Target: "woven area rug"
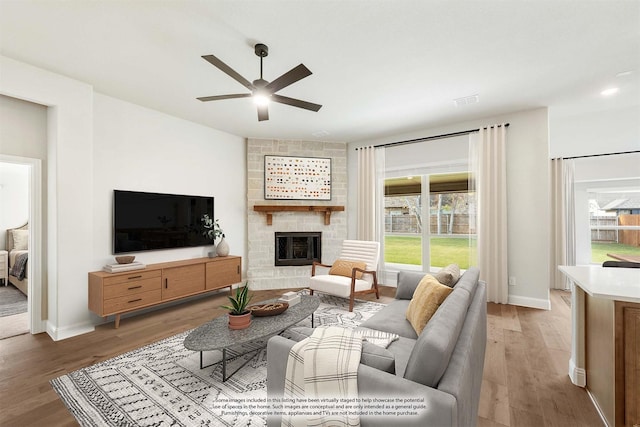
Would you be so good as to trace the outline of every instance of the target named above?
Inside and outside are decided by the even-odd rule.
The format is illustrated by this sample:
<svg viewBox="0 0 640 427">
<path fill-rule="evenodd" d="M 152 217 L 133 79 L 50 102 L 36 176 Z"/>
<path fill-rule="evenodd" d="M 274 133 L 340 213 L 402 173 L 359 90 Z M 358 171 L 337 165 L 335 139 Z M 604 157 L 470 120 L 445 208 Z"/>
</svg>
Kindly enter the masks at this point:
<svg viewBox="0 0 640 427">
<path fill-rule="evenodd" d="M 27 312 L 27 297 L 19 290 L 11 284 L 4 286 L 0 286 L 0 317 L 10 316 Z"/>
<path fill-rule="evenodd" d="M 229 414 L 222 413 L 238 402 L 266 398 L 266 374 L 267 360 L 266 349 L 259 350 L 257 356 L 251 359 L 253 354 L 237 356 L 227 368 L 232 371 L 247 360 L 252 360 L 223 384 L 222 379 L 222 368 L 220 362 L 206 369 L 199 369 L 199 353 L 184 349 L 183 342 L 190 330 L 97 364 L 79 370 L 51 381 L 52 386 L 81 426 L 263 426 L 267 424 L 263 417 L 239 411 Z M 346 327 L 355 327 L 370 317 L 385 305 L 373 302 L 356 301 L 353 312 L 348 312 L 348 300 L 326 295 L 319 295 L 322 303 L 314 315 L 314 325 L 340 324 Z M 220 352 L 205 352 L 205 365 L 221 359 Z M 244 347 L 235 349 L 235 354 L 239 354 L 251 348 Z M 300 326 L 310 326 L 310 317 L 301 322 Z M 265 345 L 266 341 L 253 343 L 255 349 Z"/>
</svg>

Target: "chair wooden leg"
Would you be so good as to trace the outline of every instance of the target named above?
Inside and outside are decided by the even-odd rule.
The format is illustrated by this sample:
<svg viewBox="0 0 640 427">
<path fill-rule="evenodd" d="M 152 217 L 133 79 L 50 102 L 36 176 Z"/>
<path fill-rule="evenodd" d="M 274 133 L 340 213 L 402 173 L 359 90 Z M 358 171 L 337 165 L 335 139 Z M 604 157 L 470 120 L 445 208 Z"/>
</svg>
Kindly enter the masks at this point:
<svg viewBox="0 0 640 427">
<path fill-rule="evenodd" d="M 350 296 L 349 312 L 351 312 L 353 311 L 354 301 L 354 295 L 353 292 Z"/>
<path fill-rule="evenodd" d="M 379 289 L 377 283 L 375 285 L 375 294 L 377 299 L 379 299 Z"/>
<path fill-rule="evenodd" d="M 310 293 L 310 295 L 313 295 L 314 294 L 314 290 L 313 289 L 309 289 Z"/>
</svg>

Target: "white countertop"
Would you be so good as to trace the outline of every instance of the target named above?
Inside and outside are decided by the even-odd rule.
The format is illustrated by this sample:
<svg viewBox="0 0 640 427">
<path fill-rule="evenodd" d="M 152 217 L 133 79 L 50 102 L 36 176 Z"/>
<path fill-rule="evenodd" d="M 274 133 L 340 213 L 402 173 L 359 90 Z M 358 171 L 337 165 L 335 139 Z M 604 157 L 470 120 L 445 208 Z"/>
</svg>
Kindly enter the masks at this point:
<svg viewBox="0 0 640 427">
<path fill-rule="evenodd" d="M 625 268 L 594 266 L 558 266 L 559 270 L 572 280 L 575 284 L 581 288 L 591 296 L 621 301 L 640 303 L 640 268 Z"/>
</svg>

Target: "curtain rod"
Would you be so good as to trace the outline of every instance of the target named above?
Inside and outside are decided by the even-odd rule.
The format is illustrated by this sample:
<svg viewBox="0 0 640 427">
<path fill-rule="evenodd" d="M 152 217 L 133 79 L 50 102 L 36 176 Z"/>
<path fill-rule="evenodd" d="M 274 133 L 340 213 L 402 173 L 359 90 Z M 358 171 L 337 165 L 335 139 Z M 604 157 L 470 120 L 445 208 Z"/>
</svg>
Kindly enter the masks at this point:
<svg viewBox="0 0 640 427">
<path fill-rule="evenodd" d="M 470 134 L 478 131 L 478 128 L 473 129 L 462 131 L 439 135 L 424 137 L 408 140 L 394 142 L 375 145 L 373 145 L 374 148 L 381 147 L 387 147 L 401 145 L 430 141 L 430 140 L 443 139 L 459 136 Z M 501 124 L 496 126 L 501 127 L 499 126 L 509 127 L 509 122 L 503 125 Z M 359 150 L 359 147 L 354 149 Z M 484 127 L 485 130 L 487 127 Z"/>
<path fill-rule="evenodd" d="M 558 157 L 552 159 L 554 160 L 561 159 L 566 160 L 582 158 L 599 157 L 603 156 L 618 155 L 627 154 L 640 153 L 640 150 L 634 150 L 632 151 L 617 152 L 611 153 L 604 153 L 598 154 L 586 155 L 567 157 Z"/>
</svg>

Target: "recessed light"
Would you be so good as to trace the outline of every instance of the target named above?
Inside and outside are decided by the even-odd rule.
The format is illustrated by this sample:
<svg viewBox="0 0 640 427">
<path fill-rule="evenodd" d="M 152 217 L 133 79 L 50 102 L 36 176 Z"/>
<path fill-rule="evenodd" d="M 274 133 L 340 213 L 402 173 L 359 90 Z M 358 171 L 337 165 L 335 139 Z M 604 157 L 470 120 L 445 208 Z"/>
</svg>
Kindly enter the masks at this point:
<svg viewBox="0 0 640 427">
<path fill-rule="evenodd" d="M 611 87 L 613 88 L 609 88 L 602 91 L 601 94 L 603 96 L 611 96 L 619 92 L 619 88 L 615 87 Z"/>
</svg>

